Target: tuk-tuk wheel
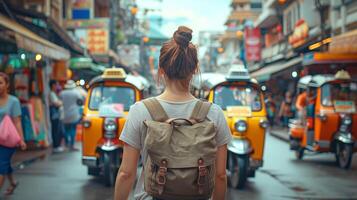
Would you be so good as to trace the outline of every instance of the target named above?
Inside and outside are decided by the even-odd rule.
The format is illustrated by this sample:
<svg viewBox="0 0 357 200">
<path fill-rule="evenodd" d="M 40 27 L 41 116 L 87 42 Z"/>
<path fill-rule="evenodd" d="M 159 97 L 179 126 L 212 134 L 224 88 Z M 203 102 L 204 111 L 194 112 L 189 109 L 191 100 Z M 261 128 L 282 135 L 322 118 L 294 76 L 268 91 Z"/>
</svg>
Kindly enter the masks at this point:
<svg viewBox="0 0 357 200">
<path fill-rule="evenodd" d="M 97 176 L 100 174 L 100 168 L 96 167 L 88 167 L 88 175 Z"/>
<path fill-rule="evenodd" d="M 229 180 L 229 184 L 232 188 L 243 189 L 247 180 L 248 174 L 249 160 L 249 156 L 247 155 L 238 155 L 231 153 L 229 153 L 230 156 L 228 162 L 228 168 L 230 172 Z"/>
<path fill-rule="evenodd" d="M 347 169 L 348 169 L 351 167 L 353 151 L 353 145 L 349 144 L 341 143 L 343 142 L 338 142 L 336 146 L 336 152 L 335 157 L 336 155 L 336 160 L 340 168 Z"/>
<path fill-rule="evenodd" d="M 114 186 L 116 178 L 117 170 L 115 166 L 115 165 L 112 154 L 107 152 L 103 154 L 103 171 L 105 184 L 109 187 Z"/>
<path fill-rule="evenodd" d="M 300 147 L 296 150 L 295 151 L 295 155 L 298 160 L 302 160 L 304 155 L 304 151 L 305 149 L 301 147 Z"/>
</svg>

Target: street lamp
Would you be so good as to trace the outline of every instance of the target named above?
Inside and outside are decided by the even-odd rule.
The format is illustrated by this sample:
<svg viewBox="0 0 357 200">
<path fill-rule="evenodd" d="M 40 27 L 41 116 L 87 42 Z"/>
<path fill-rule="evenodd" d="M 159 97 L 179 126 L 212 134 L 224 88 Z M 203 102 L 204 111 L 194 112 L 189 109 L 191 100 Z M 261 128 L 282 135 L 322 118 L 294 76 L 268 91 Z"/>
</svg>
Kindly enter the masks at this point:
<svg viewBox="0 0 357 200">
<path fill-rule="evenodd" d="M 147 36 L 143 37 L 142 39 L 144 43 L 148 43 L 150 41 L 149 37 L 145 37 Z"/>
<path fill-rule="evenodd" d="M 130 10 L 130 11 L 132 15 L 136 15 L 138 11 L 138 8 L 135 4 Z"/>
<path fill-rule="evenodd" d="M 240 40 L 242 40 L 244 32 L 243 34 L 243 31 L 239 30 L 238 30 L 236 33 L 237 38 Z"/>
</svg>

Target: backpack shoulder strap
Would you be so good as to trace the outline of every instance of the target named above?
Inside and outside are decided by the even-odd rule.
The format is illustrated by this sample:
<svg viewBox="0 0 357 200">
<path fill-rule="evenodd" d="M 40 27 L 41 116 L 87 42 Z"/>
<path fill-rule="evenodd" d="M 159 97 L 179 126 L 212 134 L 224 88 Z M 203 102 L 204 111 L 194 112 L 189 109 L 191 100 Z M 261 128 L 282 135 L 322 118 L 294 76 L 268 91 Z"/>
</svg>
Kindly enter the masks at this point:
<svg viewBox="0 0 357 200">
<path fill-rule="evenodd" d="M 169 119 L 165 111 L 158 100 L 155 98 L 149 98 L 142 101 L 148 110 L 151 116 L 154 121 L 163 122 L 167 121 Z"/>
<path fill-rule="evenodd" d="M 199 100 L 196 104 L 191 115 L 190 119 L 193 119 L 197 121 L 197 122 L 201 122 L 205 120 L 210 109 L 211 105 L 211 103 L 210 102 L 206 102 Z"/>
</svg>

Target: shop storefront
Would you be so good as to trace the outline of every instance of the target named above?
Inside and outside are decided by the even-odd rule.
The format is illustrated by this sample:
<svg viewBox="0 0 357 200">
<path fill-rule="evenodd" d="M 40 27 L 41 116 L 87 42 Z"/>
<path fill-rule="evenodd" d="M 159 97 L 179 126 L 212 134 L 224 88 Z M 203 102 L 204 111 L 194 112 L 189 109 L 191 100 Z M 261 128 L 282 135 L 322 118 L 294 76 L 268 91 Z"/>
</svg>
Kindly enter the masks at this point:
<svg viewBox="0 0 357 200">
<path fill-rule="evenodd" d="M 22 122 L 25 140 L 30 147 L 47 147 L 50 141 L 49 132 L 51 126 L 49 118 L 48 100 L 49 88 L 48 84 L 52 73 L 52 66 L 57 65 L 63 65 L 70 57 L 70 52 L 61 47 L 42 38 L 33 32 L 16 22 L 0 14 L 0 21 L 1 33 L 5 33 L 7 40 L 1 40 L 1 46 L 9 47 L 5 49 L 0 49 L 0 54 L 1 66 L 0 70 L 6 72 L 11 78 L 11 84 L 10 93 L 18 97 L 22 106 Z"/>
</svg>

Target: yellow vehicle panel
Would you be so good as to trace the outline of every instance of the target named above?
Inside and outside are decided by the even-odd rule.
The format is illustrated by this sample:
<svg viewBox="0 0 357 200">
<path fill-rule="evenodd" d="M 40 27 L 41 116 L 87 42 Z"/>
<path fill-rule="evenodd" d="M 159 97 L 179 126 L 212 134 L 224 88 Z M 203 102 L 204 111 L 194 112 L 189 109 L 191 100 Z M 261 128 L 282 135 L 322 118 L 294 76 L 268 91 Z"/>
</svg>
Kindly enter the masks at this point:
<svg viewBox="0 0 357 200">
<path fill-rule="evenodd" d="M 89 98 L 87 98 L 84 107 L 83 117 L 83 121 L 89 121 L 91 125 L 87 128 L 83 127 L 82 140 L 82 147 L 83 145 L 82 152 L 83 156 L 96 156 L 96 151 L 97 145 L 99 140 L 103 138 L 103 125 L 104 121 L 102 117 L 99 117 L 99 110 L 89 110 Z M 125 82 L 116 81 L 116 82 L 112 81 L 108 81 L 103 83 L 104 86 L 130 87 L 135 91 L 135 102 L 140 101 L 142 97 L 141 91 L 132 86 L 132 85 Z M 117 132 L 118 138 L 122 130 L 126 121 L 126 117 L 118 119 L 118 128 Z M 92 94 L 92 90 L 94 86 L 89 90 L 88 95 L 90 97 Z M 126 111 L 123 115 L 127 116 L 128 112 Z"/>
<path fill-rule="evenodd" d="M 236 138 L 244 138 L 248 139 L 251 143 L 252 147 L 254 151 L 251 155 L 251 158 L 258 160 L 263 160 L 265 140 L 265 133 L 266 135 L 265 129 L 260 126 L 260 122 L 263 120 L 267 121 L 266 114 L 266 110 L 265 105 L 263 99 L 264 99 L 262 94 L 260 94 L 262 109 L 259 111 L 252 111 L 249 117 L 244 116 L 244 117 L 239 116 L 233 117 L 229 117 L 226 110 L 224 113 L 229 127 L 231 131 L 232 136 Z M 247 130 L 243 133 L 239 133 L 235 128 L 235 122 L 239 120 L 243 120 L 247 122 Z M 214 92 L 212 89 L 209 93 L 208 99 L 209 103 L 214 101 Z M 244 83 L 240 83 L 239 85 L 244 85 Z"/>
</svg>

